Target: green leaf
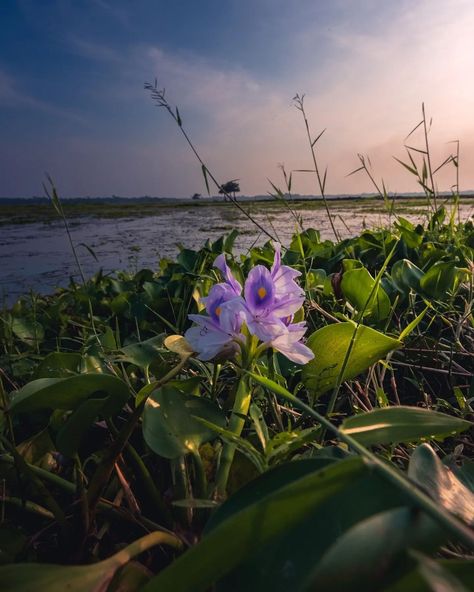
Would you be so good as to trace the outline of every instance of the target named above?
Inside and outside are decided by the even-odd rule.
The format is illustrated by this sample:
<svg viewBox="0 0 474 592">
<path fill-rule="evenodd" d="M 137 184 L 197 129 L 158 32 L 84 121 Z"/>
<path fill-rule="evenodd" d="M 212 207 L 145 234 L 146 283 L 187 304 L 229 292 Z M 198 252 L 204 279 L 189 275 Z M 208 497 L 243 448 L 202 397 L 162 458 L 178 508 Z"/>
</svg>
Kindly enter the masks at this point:
<svg viewBox="0 0 474 592">
<path fill-rule="evenodd" d="M 163 352 L 163 342 L 164 334 L 160 334 L 145 341 L 129 345 L 124 347 L 120 350 L 122 354 L 118 359 L 123 362 L 131 363 L 143 369 L 148 369 L 152 363 L 156 361 Z"/>
<path fill-rule="evenodd" d="M 448 293 L 454 291 L 457 285 L 459 278 L 459 274 L 454 262 L 437 262 L 430 268 L 420 280 L 420 288 L 428 295 L 436 299 L 442 299 L 447 296 Z"/>
<path fill-rule="evenodd" d="M 394 407 L 386 407 L 350 417 L 343 422 L 340 428 L 342 432 L 352 437 L 365 446 L 416 441 L 422 439 L 442 439 L 470 428 L 473 424 L 468 421 L 445 414 L 417 407 L 398 406 Z"/>
<path fill-rule="evenodd" d="M 166 545 L 178 548 L 182 545 L 179 540 L 173 535 L 162 532 L 154 532 L 145 536 L 126 547 L 108 559 L 90 565 L 76 566 L 68 566 L 33 563 L 23 563 L 8 565 L 0 567 L 0 580 L 2 584 L 2 592 L 37 592 L 41 591 L 56 592 L 97 592 L 107 590 L 112 579 L 119 568 L 128 563 L 130 559 L 151 547 L 157 545 Z"/>
<path fill-rule="evenodd" d="M 357 326 L 352 322 L 343 322 L 323 327 L 312 334 L 308 340 L 307 345 L 315 354 L 315 358 L 303 367 L 302 378 L 305 385 L 313 395 L 318 396 L 335 387 L 347 351 L 353 338 Z M 363 372 L 373 364 L 384 357 L 390 352 L 402 346 L 400 341 L 387 336 L 371 328 L 361 325 L 358 328 L 353 347 L 341 381 L 350 380 Z"/>
<path fill-rule="evenodd" d="M 37 321 L 14 317 L 11 326 L 13 333 L 21 340 L 29 345 L 35 346 L 44 339 L 44 327 Z"/>
<path fill-rule="evenodd" d="M 65 378 L 78 373 L 80 363 L 82 358 L 81 354 L 77 353 L 51 352 L 42 360 L 37 369 L 35 378 Z"/>
<path fill-rule="evenodd" d="M 143 588 L 143 592 L 203 592 L 228 572 L 256 554 L 268 543 L 277 536 L 288 531 L 293 526 L 304 521 L 322 504 L 338 492 L 347 487 L 368 470 L 361 458 L 353 457 L 310 474 L 284 486 L 238 512 L 220 524 L 203 538 L 200 543 L 191 548 L 171 565 L 154 578 Z"/>
<path fill-rule="evenodd" d="M 105 374 L 96 373 L 92 374 L 82 374 L 63 379 L 55 378 L 43 378 L 35 380 L 29 383 L 14 395 L 10 403 L 10 412 L 15 413 L 24 413 L 42 409 L 49 409 L 74 410 L 58 432 L 56 445 L 60 451 L 69 456 L 73 456 L 77 451 L 90 426 L 94 423 L 97 416 L 109 417 L 119 412 L 128 400 L 129 394 L 127 385 L 117 377 Z"/>
<path fill-rule="evenodd" d="M 408 508 L 403 507 L 376 514 L 356 524 L 342 535 L 327 551 L 320 560 L 310 578 L 307 590 L 331 590 L 331 592 L 345 592 L 352 589 L 357 582 L 357 588 L 366 592 L 377 592 L 385 588 L 386 584 L 393 580 L 394 574 L 406 564 L 405 550 L 410 547 L 427 551 L 435 551 L 447 537 L 434 521 L 421 513 L 414 513 Z"/>
<path fill-rule="evenodd" d="M 411 260 L 403 259 L 394 263 L 391 270 L 391 277 L 398 290 L 404 294 L 408 294 L 412 290 L 419 293 L 420 287 L 420 281 L 424 274 L 425 273 L 410 261 Z"/>
<path fill-rule="evenodd" d="M 143 432 L 144 438 L 149 447 L 157 454 L 166 458 L 173 459 L 191 452 L 197 451 L 200 445 L 216 437 L 215 432 L 198 421 L 195 417 L 200 417 L 220 427 L 225 424 L 225 416 L 212 401 L 204 398 L 185 394 L 180 390 L 178 381 L 172 381 L 157 390 L 147 398 L 143 415 Z"/>
<path fill-rule="evenodd" d="M 107 396 L 102 412 L 106 416 L 114 414 L 121 409 L 129 397 L 129 393 L 127 385 L 117 377 L 105 374 L 92 373 L 78 375 L 67 378 L 44 378 L 33 380 L 14 394 L 10 403 L 10 412 L 15 413 L 21 413 L 34 411 L 40 409 L 53 409 L 72 410 L 94 394 L 103 393 Z"/>
<path fill-rule="evenodd" d="M 402 341 L 411 334 L 413 330 L 417 327 L 427 312 L 431 307 L 429 304 L 420 314 L 407 325 L 399 335 L 399 339 Z"/>
<path fill-rule="evenodd" d="M 379 284 L 374 291 L 375 280 L 365 267 L 347 270 L 343 275 L 341 285 L 344 296 L 361 315 L 379 321 L 388 317 L 391 309 L 391 303 L 384 289 Z"/>
<path fill-rule="evenodd" d="M 407 475 L 416 482 L 441 506 L 461 518 L 470 525 L 474 525 L 474 493 L 467 488 L 457 477 L 451 469 L 443 465 L 431 447 L 427 443 L 417 447 L 411 456 Z"/>
</svg>

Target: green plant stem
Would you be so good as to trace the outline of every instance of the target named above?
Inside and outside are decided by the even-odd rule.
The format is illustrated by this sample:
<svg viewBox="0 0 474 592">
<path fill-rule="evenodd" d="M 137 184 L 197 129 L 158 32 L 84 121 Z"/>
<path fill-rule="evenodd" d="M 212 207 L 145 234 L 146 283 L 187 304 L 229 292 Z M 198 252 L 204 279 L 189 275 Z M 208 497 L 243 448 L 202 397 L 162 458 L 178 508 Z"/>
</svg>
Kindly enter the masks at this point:
<svg viewBox="0 0 474 592">
<path fill-rule="evenodd" d="M 228 430 L 238 437 L 241 434 L 245 423 L 245 416 L 247 416 L 251 400 L 251 392 L 248 375 L 242 374 L 237 387 L 232 413 L 229 423 Z M 223 447 L 219 463 L 216 479 L 216 491 L 217 497 L 225 497 L 228 478 L 235 453 L 236 445 L 226 441 Z"/>
<path fill-rule="evenodd" d="M 407 477 L 371 452 L 352 437 L 346 434 L 335 426 L 326 418 L 298 399 L 288 391 L 274 382 L 254 374 L 250 374 L 255 381 L 274 392 L 279 396 L 288 401 L 315 419 L 336 435 L 340 440 L 344 442 L 366 459 L 381 476 L 389 481 L 399 489 L 419 508 L 424 511 L 460 541 L 474 550 L 474 532 L 460 520 L 442 508 Z"/>
<path fill-rule="evenodd" d="M 193 497 L 200 499 L 205 499 L 207 496 L 207 480 L 204 468 L 203 462 L 198 449 L 192 449 L 191 454 L 193 461 L 194 473 L 196 478 L 195 481 L 195 486 L 193 489 Z"/>
</svg>

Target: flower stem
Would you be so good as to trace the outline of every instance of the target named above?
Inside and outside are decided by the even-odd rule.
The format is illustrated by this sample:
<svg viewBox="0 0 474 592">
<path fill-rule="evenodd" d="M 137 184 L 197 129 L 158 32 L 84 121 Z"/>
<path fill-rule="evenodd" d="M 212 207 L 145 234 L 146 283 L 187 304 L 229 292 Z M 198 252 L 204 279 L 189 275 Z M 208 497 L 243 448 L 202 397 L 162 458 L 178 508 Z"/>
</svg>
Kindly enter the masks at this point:
<svg viewBox="0 0 474 592">
<path fill-rule="evenodd" d="M 246 375 L 242 375 L 238 384 L 232 414 L 229 423 L 228 430 L 239 437 L 245 424 L 245 416 L 247 416 L 251 400 L 251 393 L 249 377 Z M 224 497 L 226 492 L 228 478 L 235 453 L 236 445 L 227 441 L 223 447 L 218 468 L 216 480 L 216 491 L 217 497 Z"/>
</svg>

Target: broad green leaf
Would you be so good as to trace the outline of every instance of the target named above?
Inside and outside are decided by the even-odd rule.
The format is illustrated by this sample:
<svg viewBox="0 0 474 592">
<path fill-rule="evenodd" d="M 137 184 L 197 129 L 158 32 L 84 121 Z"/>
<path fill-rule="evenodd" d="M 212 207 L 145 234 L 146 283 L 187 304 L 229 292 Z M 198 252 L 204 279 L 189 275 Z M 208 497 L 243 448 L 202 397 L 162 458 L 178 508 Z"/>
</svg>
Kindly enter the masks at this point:
<svg viewBox="0 0 474 592">
<path fill-rule="evenodd" d="M 50 352 L 41 362 L 37 368 L 35 378 L 65 378 L 78 373 L 82 356 L 78 353 Z"/>
<path fill-rule="evenodd" d="M 42 378 L 31 381 L 13 395 L 10 404 L 11 413 L 20 413 L 29 412 L 40 409 L 52 409 L 72 410 L 94 394 L 104 394 L 107 398 L 102 411 L 105 416 L 115 413 L 121 409 L 129 397 L 128 387 L 123 381 L 113 375 L 93 373 L 94 374 L 82 374 L 66 378 Z"/>
<path fill-rule="evenodd" d="M 15 317 L 12 320 L 11 327 L 14 334 L 21 340 L 30 345 L 36 346 L 39 343 L 44 340 L 44 327 L 37 321 Z"/>
<path fill-rule="evenodd" d="M 344 272 L 342 279 L 341 286 L 344 296 L 351 304 L 358 311 L 359 315 L 379 321 L 388 317 L 391 307 L 390 301 L 385 291 L 379 283 L 374 292 L 375 280 L 366 268 L 354 268 Z"/>
<path fill-rule="evenodd" d="M 267 471 L 241 488 L 237 493 L 225 501 L 211 516 L 205 527 L 205 534 L 209 533 L 219 525 L 227 520 L 235 514 L 241 511 L 251 505 L 259 502 L 260 500 L 295 481 L 318 471 L 332 464 L 337 459 L 328 459 L 312 458 L 283 463 Z"/>
<path fill-rule="evenodd" d="M 344 433 L 353 437 L 362 444 L 366 446 L 382 444 L 409 442 L 425 439 L 442 439 L 470 428 L 473 424 L 468 421 L 445 414 L 421 408 L 402 406 L 386 407 L 349 417 L 342 424 L 340 428 Z"/>
<path fill-rule="evenodd" d="M 470 525 L 474 527 L 474 493 L 467 488 L 456 476 L 452 470 L 443 465 L 431 447 L 427 443 L 417 447 L 411 456 L 408 471 L 408 475 L 438 503 L 446 509 L 461 518 Z"/>
<path fill-rule="evenodd" d="M 429 296 L 436 299 L 442 299 L 447 296 L 448 293 L 454 291 L 457 285 L 459 277 L 458 270 L 454 262 L 437 262 L 430 268 L 420 280 L 420 288 Z"/>
<path fill-rule="evenodd" d="M 302 376 L 304 384 L 313 395 L 318 396 L 335 387 L 347 351 L 353 338 L 357 326 L 352 322 L 342 322 L 321 328 L 311 335 L 306 345 L 315 353 L 315 358 L 303 367 Z M 352 379 L 363 372 L 376 362 L 383 358 L 390 352 L 401 347 L 402 343 L 371 328 L 361 325 L 358 329 L 349 359 L 342 377 L 343 381 Z"/>
<path fill-rule="evenodd" d="M 216 437 L 215 431 L 203 425 L 196 417 L 200 417 L 220 427 L 225 424 L 225 416 L 214 403 L 207 399 L 200 397 L 183 393 L 179 388 L 179 381 L 174 381 L 168 383 L 150 395 L 146 402 L 143 415 L 143 436 L 149 447 L 157 454 L 166 458 L 173 459 L 191 452 L 196 452 L 201 444 Z"/>
<path fill-rule="evenodd" d="M 164 335 L 160 334 L 145 341 L 129 345 L 124 347 L 120 350 L 122 354 L 119 358 L 120 361 L 131 363 L 143 369 L 148 369 L 152 363 L 156 361 L 159 356 L 163 353 L 163 341 Z"/>
<path fill-rule="evenodd" d="M 420 287 L 420 279 L 424 276 L 424 272 L 420 269 L 408 259 L 403 259 L 394 263 L 391 270 L 391 278 L 398 290 L 404 294 L 408 294 L 412 290 L 419 293 Z"/>
<path fill-rule="evenodd" d="M 166 545 L 178 548 L 182 545 L 174 535 L 156 531 L 145 536 L 126 547 L 108 559 L 90 565 L 74 566 L 69 566 L 34 563 L 23 563 L 8 565 L 0 567 L 0 580 L 2 584 L 2 592 L 65 592 L 105 592 L 118 569 L 127 564 L 130 559 L 151 547 L 158 545 Z"/>
<path fill-rule="evenodd" d="M 155 577 L 143 588 L 144 592 L 204 592 L 214 583 L 246 560 L 254 556 L 268 543 L 297 524 L 307 519 L 319 506 L 367 472 L 367 468 L 361 458 L 354 457 L 310 474 L 284 486 L 255 503 L 251 504 L 218 525 L 197 544 L 186 552 L 170 566 Z"/>
<path fill-rule="evenodd" d="M 331 590 L 331 592 L 345 592 L 352 589 L 356 582 L 358 589 L 368 592 L 377 592 L 393 579 L 393 577 L 406 561 L 405 552 L 407 548 L 414 548 L 430 552 L 436 550 L 446 538 L 446 534 L 439 528 L 433 520 L 421 513 L 413 513 L 410 508 L 403 507 L 376 514 L 356 524 L 342 535 L 327 551 L 318 563 L 311 576 L 307 591 Z"/>
</svg>

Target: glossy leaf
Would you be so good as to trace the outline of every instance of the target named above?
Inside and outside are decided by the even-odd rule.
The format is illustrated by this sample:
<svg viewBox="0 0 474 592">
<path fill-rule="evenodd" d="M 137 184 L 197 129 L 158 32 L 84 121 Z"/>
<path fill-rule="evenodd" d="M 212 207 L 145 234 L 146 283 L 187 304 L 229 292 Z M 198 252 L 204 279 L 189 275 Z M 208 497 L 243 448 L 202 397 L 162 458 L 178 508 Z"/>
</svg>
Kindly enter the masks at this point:
<svg viewBox="0 0 474 592">
<path fill-rule="evenodd" d="M 401 259 L 403 260 L 396 261 L 392 267 L 391 272 L 391 278 L 398 290 L 404 294 L 408 294 L 412 289 L 417 293 L 420 289 L 420 279 L 424 276 L 424 272 L 408 259 Z"/>
<path fill-rule="evenodd" d="M 334 592 L 345 592 L 356 586 L 365 592 L 379 592 L 406 562 L 405 551 L 407 547 L 433 551 L 442 543 L 446 536 L 436 523 L 421 513 L 413 513 L 409 508 L 397 508 L 370 517 L 356 524 L 345 533 L 331 546 L 318 563 L 312 575 L 307 589 L 312 591 L 327 590 Z"/>
<path fill-rule="evenodd" d="M 84 374 L 73 376 L 69 378 L 42 378 L 31 381 L 13 395 L 10 405 L 11 413 L 29 412 L 39 409 L 56 409 L 71 410 L 93 395 L 99 393 L 106 397 L 102 411 L 103 415 L 110 415 L 121 409 L 129 397 L 128 386 L 114 375 L 98 374 Z"/>
<path fill-rule="evenodd" d="M 347 351 L 353 338 L 356 325 L 351 322 L 342 322 L 340 323 L 326 326 L 312 334 L 308 340 L 307 345 L 315 354 L 315 358 L 303 367 L 302 377 L 305 385 L 310 391 L 312 395 L 318 396 L 335 387 Z M 371 328 L 360 325 L 358 329 L 351 353 L 342 378 L 343 381 L 351 379 L 362 373 L 373 364 L 383 358 L 390 352 L 401 347 L 402 343 Z"/>
<path fill-rule="evenodd" d="M 120 361 L 131 363 L 141 368 L 148 369 L 153 362 L 163 353 L 163 335 L 158 335 L 145 341 L 129 345 L 124 347 L 120 350 L 122 354 L 119 358 Z"/>
<path fill-rule="evenodd" d="M 14 334 L 21 340 L 29 345 L 35 346 L 44 339 L 44 328 L 38 321 L 30 320 L 19 317 L 14 317 L 12 320 L 11 327 Z"/>
<path fill-rule="evenodd" d="M 424 444 L 417 447 L 411 456 L 408 471 L 408 475 L 438 503 L 446 509 L 461 518 L 467 523 L 474 526 L 474 493 L 465 486 L 456 476 L 453 471 L 443 464 L 429 445 Z"/>
<path fill-rule="evenodd" d="M 183 393 L 179 388 L 179 382 L 175 381 L 165 385 L 151 394 L 146 401 L 143 417 L 143 432 L 144 438 L 149 447 L 157 454 L 166 458 L 173 459 L 191 452 L 197 451 L 200 445 L 216 437 L 215 431 L 199 422 L 196 417 L 202 418 L 213 424 L 222 427 L 225 423 L 225 416 L 214 403 L 204 398 Z"/>
<path fill-rule="evenodd" d="M 373 445 L 416 441 L 423 439 L 441 439 L 466 430 L 472 427 L 473 423 L 445 414 L 417 407 L 395 406 L 382 408 L 349 417 L 341 424 L 341 429 L 345 434 L 350 435 L 362 444 L 368 446 Z"/>
<path fill-rule="evenodd" d="M 430 268 L 420 280 L 420 287 L 427 295 L 436 299 L 442 299 L 450 292 L 454 291 L 458 282 L 458 271 L 454 262 L 437 262 Z"/>
<path fill-rule="evenodd" d="M 80 363 L 82 358 L 81 354 L 77 353 L 51 352 L 40 363 L 35 374 L 35 378 L 49 378 L 53 377 L 58 378 L 64 378 L 78 373 Z"/>
<path fill-rule="evenodd" d="M 352 305 L 357 310 L 360 315 L 379 321 L 388 317 L 391 307 L 390 301 L 385 291 L 379 283 L 374 292 L 375 280 L 366 268 L 354 268 L 344 272 L 342 279 L 341 286 L 344 296 Z"/>
<path fill-rule="evenodd" d="M 367 469 L 360 458 L 351 458 L 310 474 L 282 487 L 255 503 L 251 504 L 220 524 L 197 544 L 186 552 L 169 567 L 156 576 L 143 588 L 143 592 L 203 592 L 224 575 L 247 559 L 253 556 L 270 541 L 293 526 L 303 521 L 323 503 L 339 491 L 347 487 L 356 479 L 366 473 Z"/>
</svg>

